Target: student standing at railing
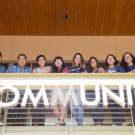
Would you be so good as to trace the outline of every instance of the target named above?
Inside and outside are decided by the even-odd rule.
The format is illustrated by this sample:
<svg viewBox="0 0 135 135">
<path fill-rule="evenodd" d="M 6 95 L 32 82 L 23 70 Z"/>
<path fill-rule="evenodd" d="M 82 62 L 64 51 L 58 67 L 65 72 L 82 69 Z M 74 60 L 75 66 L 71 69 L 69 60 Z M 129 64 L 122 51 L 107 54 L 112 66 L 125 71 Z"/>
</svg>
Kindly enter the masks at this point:
<svg viewBox="0 0 135 135">
<path fill-rule="evenodd" d="M 45 120 L 45 109 L 43 104 L 44 103 L 40 101 L 40 103 L 37 107 L 36 109 L 32 109 L 32 125 L 39 126 L 44 126 Z M 36 59 L 37 63 L 38 63 L 38 67 L 37 67 L 33 69 L 33 73 L 50 73 L 51 71 L 51 66 L 46 66 L 46 57 L 43 55 L 38 55 Z M 34 95 L 37 95 L 38 91 L 36 90 L 33 91 Z"/>
<path fill-rule="evenodd" d="M 76 53 L 73 58 L 72 63 L 72 67 L 69 72 L 72 73 L 83 73 L 87 72 L 83 57 L 81 53 Z M 81 126 L 83 125 L 84 109 L 84 107 L 82 105 L 80 95 L 80 91 L 78 88 L 76 91 L 76 95 L 78 99 L 79 105 L 78 107 L 74 107 L 73 112 L 74 110 L 75 115 L 75 119 L 76 119 L 78 125 Z"/>
<path fill-rule="evenodd" d="M 122 59 L 121 66 L 124 68 L 125 72 L 135 72 L 135 58 L 133 54 L 129 52 L 127 52 L 123 54 Z"/>
<path fill-rule="evenodd" d="M 6 71 L 5 67 L 2 65 L 1 64 L 0 62 L 0 72 L 1 73 L 5 73 Z M 0 51 L 0 61 L 1 63 L 2 59 L 2 53 Z"/>
<path fill-rule="evenodd" d="M 119 63 L 118 62 L 116 58 L 113 54 L 109 54 L 108 56 L 107 54 L 106 61 L 107 68 L 106 71 L 108 73 L 119 73 L 117 72 L 121 73 L 125 72 L 122 66 L 118 66 Z"/>
<path fill-rule="evenodd" d="M 27 119 L 27 109 L 21 109 L 21 107 L 19 103 L 17 106 L 13 108 L 8 110 L 8 119 L 7 123 L 12 125 L 12 124 L 17 126 L 26 125 Z M 7 73 L 30 73 L 32 72 L 31 68 L 26 66 L 27 62 L 27 56 L 24 54 L 19 54 L 17 58 L 17 65 L 13 65 L 9 66 L 8 71 L 7 69 Z M 21 98 L 19 102 L 20 104 L 22 99 L 22 98 L 24 94 L 24 90 L 20 90 L 20 92 L 19 90 Z M 13 98 L 13 95 L 8 96 L 11 98 Z"/>
<path fill-rule="evenodd" d="M 63 58 L 59 56 L 56 56 L 53 61 L 52 73 L 68 73 L 69 71 L 67 67 L 65 67 L 65 64 Z"/>
<path fill-rule="evenodd" d="M 88 66 L 87 71 L 89 73 L 105 73 L 105 71 L 103 67 L 101 67 L 99 62 L 97 58 L 95 57 L 90 57 L 88 62 Z"/>
<path fill-rule="evenodd" d="M 32 71 L 32 69 L 31 68 L 26 66 L 27 62 L 27 56 L 24 54 L 19 54 L 17 57 L 17 63 L 18 64 L 9 66 L 8 71 L 7 69 L 7 73 L 31 73 Z"/>
<path fill-rule="evenodd" d="M 104 113 L 103 115 L 104 110 L 102 104 L 100 103 L 98 107 L 94 109 L 90 109 L 91 113 L 92 118 L 93 116 L 94 124 L 97 125 L 102 125 L 103 123 L 104 117 Z M 100 66 L 98 59 L 95 57 L 90 57 L 88 62 L 88 66 L 87 71 L 89 73 L 105 73 L 105 72 L 104 68 Z M 87 97 L 89 101 L 93 101 L 95 97 L 94 90 L 89 90 L 86 95 L 86 97 Z"/>
<path fill-rule="evenodd" d="M 112 117 L 113 125 L 122 125 L 123 123 L 123 126 L 125 121 L 124 117 L 123 110 L 120 106 L 115 103 L 116 102 L 111 101 L 109 105 L 110 108 L 111 106 Z M 109 54 L 108 56 L 107 54 L 106 61 L 107 68 L 106 71 L 108 73 L 123 73 L 124 71 L 124 69 L 120 66 L 118 66 L 118 62 L 116 58 L 113 54 Z M 118 94 L 118 90 L 114 90 L 112 91 Z"/>
<path fill-rule="evenodd" d="M 129 52 L 125 52 L 122 57 L 122 60 L 121 65 L 125 70 L 125 72 L 130 73 L 135 73 L 135 58 L 133 54 Z M 132 93 L 133 97 L 133 103 L 134 101 L 133 108 L 133 116 L 134 126 L 135 124 L 135 93 L 133 89 Z"/>
<path fill-rule="evenodd" d="M 53 62 L 52 73 L 68 73 L 69 71 L 68 72 L 68 68 L 65 67 L 65 64 L 63 58 L 59 56 L 58 56 L 54 58 Z M 64 119 L 66 111 L 66 110 L 63 105 L 59 102 L 57 102 L 59 103 L 55 106 L 53 111 L 55 116 L 57 117 L 58 123 L 56 123 L 62 126 L 66 125 L 65 124 L 65 120 Z M 54 95 L 55 97 L 56 92 L 55 94 L 55 90 L 52 95 L 52 99 L 53 97 Z M 62 90 L 63 94 L 67 91 L 63 90 L 63 92 Z"/>
<path fill-rule="evenodd" d="M 38 55 L 36 59 L 37 63 L 38 63 L 38 67 L 37 67 L 33 69 L 33 73 L 50 73 L 51 71 L 51 66 L 46 66 L 46 57 L 43 55 Z"/>
</svg>

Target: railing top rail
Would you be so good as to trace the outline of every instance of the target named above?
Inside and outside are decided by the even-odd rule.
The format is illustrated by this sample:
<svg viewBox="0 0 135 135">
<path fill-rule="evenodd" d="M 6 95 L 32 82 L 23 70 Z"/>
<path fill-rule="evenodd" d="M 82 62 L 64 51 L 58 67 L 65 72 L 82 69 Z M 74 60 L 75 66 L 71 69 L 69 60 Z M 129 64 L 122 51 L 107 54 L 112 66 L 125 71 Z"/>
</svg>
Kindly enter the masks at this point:
<svg viewBox="0 0 135 135">
<path fill-rule="evenodd" d="M 95 73 L 40 73 L 42 74 L 38 73 L 1 73 L 0 76 L 0 78 L 26 78 L 24 77 L 31 78 L 55 78 L 53 77 L 60 78 L 82 78 L 86 79 L 93 78 L 99 78 L 116 79 L 114 78 L 119 79 L 131 79 L 135 78 L 135 73 L 97 73 L 99 74 Z"/>
</svg>

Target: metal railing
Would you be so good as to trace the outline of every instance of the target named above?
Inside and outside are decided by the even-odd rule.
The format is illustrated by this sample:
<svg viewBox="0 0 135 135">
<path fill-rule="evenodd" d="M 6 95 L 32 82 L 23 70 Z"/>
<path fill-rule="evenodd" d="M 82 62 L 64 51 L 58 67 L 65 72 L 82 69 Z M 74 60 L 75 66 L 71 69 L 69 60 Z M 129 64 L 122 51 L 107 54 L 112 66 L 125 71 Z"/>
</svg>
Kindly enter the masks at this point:
<svg viewBox="0 0 135 135">
<path fill-rule="evenodd" d="M 96 126 L 97 127 L 108 126 L 112 127 L 117 126 L 124 128 L 126 126 L 133 127 L 131 131 L 134 135 L 134 127 L 133 112 L 132 107 L 128 105 L 129 101 L 127 94 L 126 87 L 126 83 L 131 86 L 135 80 L 135 74 L 74 74 L 0 74 L 0 101 L 5 104 L 5 108 L 1 106 L 0 114 L 1 118 L 1 134 L 5 135 L 8 127 L 17 127 L 21 126 L 34 127 L 40 126 L 44 127 L 61 127 L 61 130 L 56 130 L 55 133 L 70 134 L 76 134 L 78 129 L 77 126 L 81 128 L 86 127 Z M 110 90 L 116 95 L 120 97 L 119 89 L 119 85 L 123 86 L 123 90 L 124 96 L 125 106 L 123 107 L 115 101 L 112 97 L 108 95 L 108 104 L 106 107 L 103 101 L 103 89 L 102 85 L 106 86 Z M 95 86 L 99 85 L 99 95 L 100 99 L 97 106 L 91 105 L 84 105 L 81 93 L 81 86 L 84 86 L 85 90 L 85 97 L 86 101 L 91 102 L 95 102 L 96 98 Z M 13 105 L 6 107 L 6 104 L 12 102 L 15 98 L 15 93 L 10 89 L 14 88 L 19 91 L 20 97 L 16 105 Z M 42 93 L 38 102 L 37 101 L 36 98 L 43 87 L 46 94 L 46 101 L 44 96 L 42 98 Z M 28 95 L 31 93 L 26 93 L 29 89 L 33 95 L 33 102 L 32 100 L 32 96 Z M 82 130 L 82 134 L 86 132 L 88 133 L 92 131 Z M 132 96 L 134 91 L 133 85 L 131 88 Z M 26 102 L 25 107 L 22 104 L 22 103 Z M 37 102 L 37 103 L 34 108 L 34 102 Z M 48 105 L 44 102 L 48 101 Z M 75 94 L 76 98 L 72 95 Z M 25 95 L 27 98 L 24 100 Z M 78 105 L 75 105 L 77 101 Z M 52 132 L 51 130 L 46 132 Z M 53 104 L 55 101 L 55 105 Z"/>
</svg>

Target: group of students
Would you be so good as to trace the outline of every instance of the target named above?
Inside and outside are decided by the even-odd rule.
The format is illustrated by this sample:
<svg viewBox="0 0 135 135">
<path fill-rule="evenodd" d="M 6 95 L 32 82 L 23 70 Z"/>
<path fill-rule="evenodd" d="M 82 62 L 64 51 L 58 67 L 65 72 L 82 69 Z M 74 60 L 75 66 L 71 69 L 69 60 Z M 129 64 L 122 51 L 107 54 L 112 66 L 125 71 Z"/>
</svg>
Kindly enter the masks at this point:
<svg viewBox="0 0 135 135">
<path fill-rule="evenodd" d="M 65 67 L 65 64 L 63 58 L 59 56 L 55 57 L 52 64 L 52 68 L 51 66 L 46 66 L 46 57 L 43 55 L 38 55 L 36 59 L 36 61 L 38 64 L 38 66 L 36 68 L 32 69 L 30 67 L 26 66 L 27 62 L 27 56 L 24 54 L 19 54 L 17 57 L 17 63 L 18 64 L 9 66 L 7 70 L 6 69 L 3 65 L 0 64 L 0 73 L 33 73 L 73 73 L 108 73 L 127 72 L 135 72 L 135 59 L 133 54 L 129 52 L 127 52 L 123 54 L 121 63 L 119 63 L 115 56 L 112 54 L 108 54 L 105 61 L 107 68 L 105 69 L 101 66 L 97 58 L 95 57 L 90 57 L 86 66 L 85 62 L 81 53 L 77 53 L 73 56 L 72 65 L 71 67 Z M 0 51 L 0 61 L 2 61 L 2 54 Z"/>
<path fill-rule="evenodd" d="M 129 52 L 125 52 L 122 57 L 121 63 L 119 63 L 117 59 L 113 54 L 109 54 L 107 55 L 105 61 L 107 69 L 106 67 L 106 69 L 101 66 L 97 58 L 95 57 L 90 57 L 88 61 L 87 66 L 86 65 L 83 57 L 82 54 L 77 52 L 73 57 L 72 62 L 72 66 L 70 67 L 66 67 L 64 61 L 62 57 L 60 56 L 55 57 L 53 61 L 52 66 L 46 66 L 46 62 L 47 60 L 45 56 L 46 55 L 38 55 L 36 59 L 38 66 L 33 68 L 26 66 L 27 62 L 27 56 L 24 54 L 19 54 L 17 57 L 17 64 L 13 65 L 10 65 L 6 71 L 5 67 L 2 65 L 0 65 L 0 73 L 122 73 L 127 72 L 125 73 L 131 72 L 135 72 L 135 59 L 133 54 Z M 58 119 L 60 125 L 65 125 L 64 117 L 65 115 L 65 109 L 61 104 L 58 109 L 57 105 L 53 110 L 53 111 L 55 115 Z M 79 107 L 75 108 L 74 111 L 77 112 L 76 115 L 76 120 L 78 125 L 81 126 L 83 125 L 84 109 L 82 105 L 79 105 Z M 111 111 L 115 111 L 119 113 L 112 114 L 112 121 L 115 123 L 119 123 L 120 125 L 125 121 L 124 118 L 124 114 L 122 118 L 123 119 L 119 119 L 122 115 L 122 114 L 118 112 L 122 112 L 122 109 L 114 110 L 114 109 Z M 94 122 L 98 124 L 102 124 L 104 115 L 102 114 L 92 114 L 92 116 L 93 118 L 100 117 L 100 119 L 94 119 Z M 2 55 L 0 52 L 0 59 L 2 62 Z M 103 109 L 98 109 L 99 112 L 103 112 Z M 110 107 L 118 107 L 117 105 L 113 105 Z M 118 119 L 113 119 L 113 117 L 117 117 Z M 135 113 L 134 109 L 133 107 L 133 112 Z M 75 93 L 78 94 L 78 93 L 79 92 Z M 117 89 L 116 92 L 117 94 Z"/>
</svg>

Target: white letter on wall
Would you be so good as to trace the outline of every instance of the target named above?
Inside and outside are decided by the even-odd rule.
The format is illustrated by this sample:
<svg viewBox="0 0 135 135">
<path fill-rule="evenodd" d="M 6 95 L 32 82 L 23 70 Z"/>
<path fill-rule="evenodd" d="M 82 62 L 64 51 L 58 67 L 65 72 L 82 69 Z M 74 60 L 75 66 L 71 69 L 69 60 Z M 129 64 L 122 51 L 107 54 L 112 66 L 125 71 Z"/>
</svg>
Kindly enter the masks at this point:
<svg viewBox="0 0 135 135">
<path fill-rule="evenodd" d="M 18 103 L 20 96 L 18 89 L 12 86 L 2 86 L 4 87 L 0 87 L 0 94 L 4 93 L 5 92 L 9 91 L 13 93 L 15 94 L 13 95 L 15 95 L 13 100 L 9 102 L 5 103 L 1 101 L 0 102 L 0 108 L 10 108 L 16 106 Z"/>
<path fill-rule="evenodd" d="M 131 89 L 131 85 L 127 84 L 126 86 L 127 96 L 128 107 L 132 107 L 133 105 L 133 98 L 134 94 L 133 96 L 131 95 L 135 93 L 133 92 L 132 94 Z M 134 84 L 133 87 L 135 87 Z"/>
<path fill-rule="evenodd" d="M 90 106 L 94 107 L 98 106 L 98 105 L 100 101 L 100 92 L 99 85 L 96 85 L 95 88 L 95 100 L 93 101 L 87 101 L 85 95 L 85 89 L 84 85 L 82 85 L 80 86 L 81 96 L 81 100 L 83 105 L 86 106 Z"/>
<path fill-rule="evenodd" d="M 124 94 L 123 87 L 124 86 L 120 85 L 119 86 L 118 92 L 119 90 L 119 96 L 113 92 L 112 91 L 114 90 L 111 90 L 106 87 L 102 85 L 103 97 L 103 104 L 104 106 L 108 106 L 108 102 L 107 97 L 108 96 L 112 99 L 118 104 L 122 107 L 124 108 L 125 106 Z"/>
<path fill-rule="evenodd" d="M 27 101 L 29 96 L 29 98 L 30 98 L 32 103 L 34 107 L 35 108 L 36 108 L 41 98 L 43 98 L 43 101 L 45 106 L 49 106 L 49 104 L 46 92 L 44 86 L 42 86 L 38 93 L 36 97 L 34 97 L 34 96 L 29 86 L 28 86 L 25 91 L 24 97 L 21 105 L 22 107 L 26 107 Z"/>
<path fill-rule="evenodd" d="M 73 103 L 73 105 L 77 105 L 75 106 L 79 105 L 75 94 L 73 86 L 70 86 L 64 98 L 62 91 L 57 87 L 56 86 L 52 97 L 51 105 L 54 106 L 56 105 L 58 100 L 64 105 L 62 106 L 66 106 L 69 100 L 72 99 Z"/>
</svg>

